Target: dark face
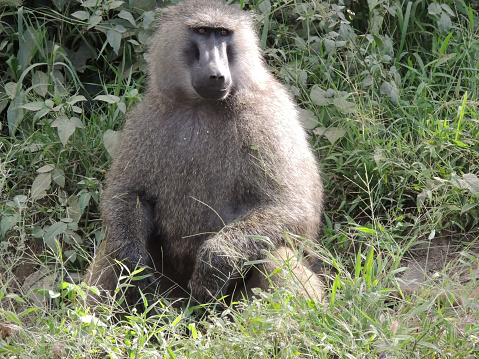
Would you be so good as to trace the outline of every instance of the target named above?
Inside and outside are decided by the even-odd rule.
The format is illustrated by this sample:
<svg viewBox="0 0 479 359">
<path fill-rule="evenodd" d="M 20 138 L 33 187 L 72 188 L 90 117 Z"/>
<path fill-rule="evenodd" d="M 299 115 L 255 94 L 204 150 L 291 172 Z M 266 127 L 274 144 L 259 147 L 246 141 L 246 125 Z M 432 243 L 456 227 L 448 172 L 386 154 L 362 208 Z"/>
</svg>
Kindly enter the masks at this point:
<svg viewBox="0 0 479 359">
<path fill-rule="evenodd" d="M 191 71 L 191 84 L 193 88 L 200 97 L 207 100 L 220 100 L 226 98 L 229 94 L 231 89 L 232 81 L 229 64 L 232 59 L 232 40 L 233 34 L 231 31 L 221 28 L 200 27 L 189 29 L 190 46 L 185 49 L 186 55 Z"/>
</svg>

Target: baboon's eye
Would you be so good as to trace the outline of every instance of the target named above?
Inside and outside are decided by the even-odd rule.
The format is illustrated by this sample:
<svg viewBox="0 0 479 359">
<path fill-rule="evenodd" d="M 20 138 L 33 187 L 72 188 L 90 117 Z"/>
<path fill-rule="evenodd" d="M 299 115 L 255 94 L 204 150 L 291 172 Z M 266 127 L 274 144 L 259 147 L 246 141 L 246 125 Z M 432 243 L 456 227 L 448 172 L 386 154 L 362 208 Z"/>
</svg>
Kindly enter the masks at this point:
<svg viewBox="0 0 479 359">
<path fill-rule="evenodd" d="M 219 34 L 223 36 L 226 36 L 230 34 L 230 31 L 226 29 L 219 29 Z"/>
<path fill-rule="evenodd" d="M 207 34 L 207 29 L 205 28 L 196 28 L 195 30 L 198 34 L 203 35 Z"/>
</svg>

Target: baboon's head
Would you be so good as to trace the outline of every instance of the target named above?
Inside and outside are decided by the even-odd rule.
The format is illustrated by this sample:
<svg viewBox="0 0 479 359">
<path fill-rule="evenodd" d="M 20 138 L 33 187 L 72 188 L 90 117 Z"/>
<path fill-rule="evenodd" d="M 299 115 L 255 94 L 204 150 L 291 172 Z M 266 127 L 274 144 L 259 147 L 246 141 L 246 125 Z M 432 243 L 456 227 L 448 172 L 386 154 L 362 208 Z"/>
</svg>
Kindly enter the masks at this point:
<svg viewBox="0 0 479 359">
<path fill-rule="evenodd" d="M 232 82 L 229 64 L 233 59 L 233 34 L 231 30 L 223 28 L 207 26 L 202 26 L 198 27 L 193 27 L 188 29 L 188 38 L 190 42 L 185 49 L 185 59 L 190 68 L 191 74 L 191 84 L 193 88 L 200 97 L 204 99 L 208 99 L 217 100 L 225 98 L 230 93 Z"/>
<path fill-rule="evenodd" d="M 241 10 L 210 0 L 192 0 L 163 10 L 159 28 L 152 42 L 150 53 L 150 87 L 153 91 L 158 90 L 176 97 L 180 100 L 223 100 L 233 93 L 258 83 L 264 78 L 265 70 L 262 63 L 257 39 L 250 16 Z"/>
</svg>

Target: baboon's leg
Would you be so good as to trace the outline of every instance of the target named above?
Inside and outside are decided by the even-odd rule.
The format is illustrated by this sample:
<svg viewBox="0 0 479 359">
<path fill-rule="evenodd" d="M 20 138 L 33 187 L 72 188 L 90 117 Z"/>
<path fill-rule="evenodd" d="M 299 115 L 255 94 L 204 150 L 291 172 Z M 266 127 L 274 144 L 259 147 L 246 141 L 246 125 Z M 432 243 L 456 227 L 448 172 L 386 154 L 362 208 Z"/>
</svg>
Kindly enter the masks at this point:
<svg viewBox="0 0 479 359">
<path fill-rule="evenodd" d="M 234 300 L 239 300 L 243 296 L 250 298 L 254 296 L 252 288 L 259 288 L 265 291 L 274 286 L 287 288 L 296 294 L 309 299 L 313 299 L 317 302 L 322 302 L 323 298 L 323 289 L 324 285 L 317 273 L 313 272 L 307 262 L 302 256 L 298 259 L 298 252 L 285 246 L 283 246 L 272 252 L 272 260 L 260 266 L 251 269 L 249 275 L 244 284 L 244 290 L 240 292 L 235 292 Z M 281 271 L 278 273 L 272 274 L 278 267 Z"/>
<path fill-rule="evenodd" d="M 115 261 L 116 257 L 115 252 L 109 252 L 107 241 L 104 241 L 100 246 L 91 265 L 90 266 L 85 276 L 84 281 L 88 286 L 95 286 L 100 292 L 100 297 L 90 291 L 88 294 L 87 302 L 91 307 L 106 302 L 108 298 L 112 297 L 119 284 L 118 282 L 120 275 L 128 275 L 128 271 L 119 264 Z M 140 298 L 137 288 L 129 288 L 125 287 L 125 297 L 127 305 L 134 305 Z M 141 275 L 149 274 L 151 276 L 148 278 L 150 285 L 142 287 L 143 293 L 149 297 L 150 291 L 154 290 L 156 283 L 154 272 L 146 267 L 148 269 L 138 274 Z M 139 263 L 138 266 L 129 268 L 130 271 L 142 268 Z M 136 282 L 131 283 L 136 285 Z M 148 287 L 150 290 L 146 291 Z"/>
<path fill-rule="evenodd" d="M 88 269 L 84 279 L 85 283 L 90 286 L 95 286 L 99 288 L 102 297 L 107 292 L 112 293 L 116 288 L 118 279 L 115 266 L 117 265 L 106 255 L 106 240 L 100 246 L 95 257 L 93 262 Z M 94 305 L 101 302 L 99 297 L 90 291 L 88 294 L 87 303 L 90 305 Z"/>
</svg>

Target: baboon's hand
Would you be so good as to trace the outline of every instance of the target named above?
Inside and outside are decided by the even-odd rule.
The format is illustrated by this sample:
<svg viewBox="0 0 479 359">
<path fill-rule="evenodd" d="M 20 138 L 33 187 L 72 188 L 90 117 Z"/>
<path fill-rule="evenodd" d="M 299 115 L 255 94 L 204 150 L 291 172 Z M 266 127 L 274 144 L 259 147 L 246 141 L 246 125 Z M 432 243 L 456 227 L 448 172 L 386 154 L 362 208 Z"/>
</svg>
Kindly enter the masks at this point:
<svg viewBox="0 0 479 359">
<path fill-rule="evenodd" d="M 194 271 L 188 285 L 193 297 L 201 303 L 204 303 L 219 298 L 226 293 L 229 285 L 229 279 L 231 272 L 228 264 L 218 254 L 214 254 L 204 251 L 197 259 Z"/>
</svg>

